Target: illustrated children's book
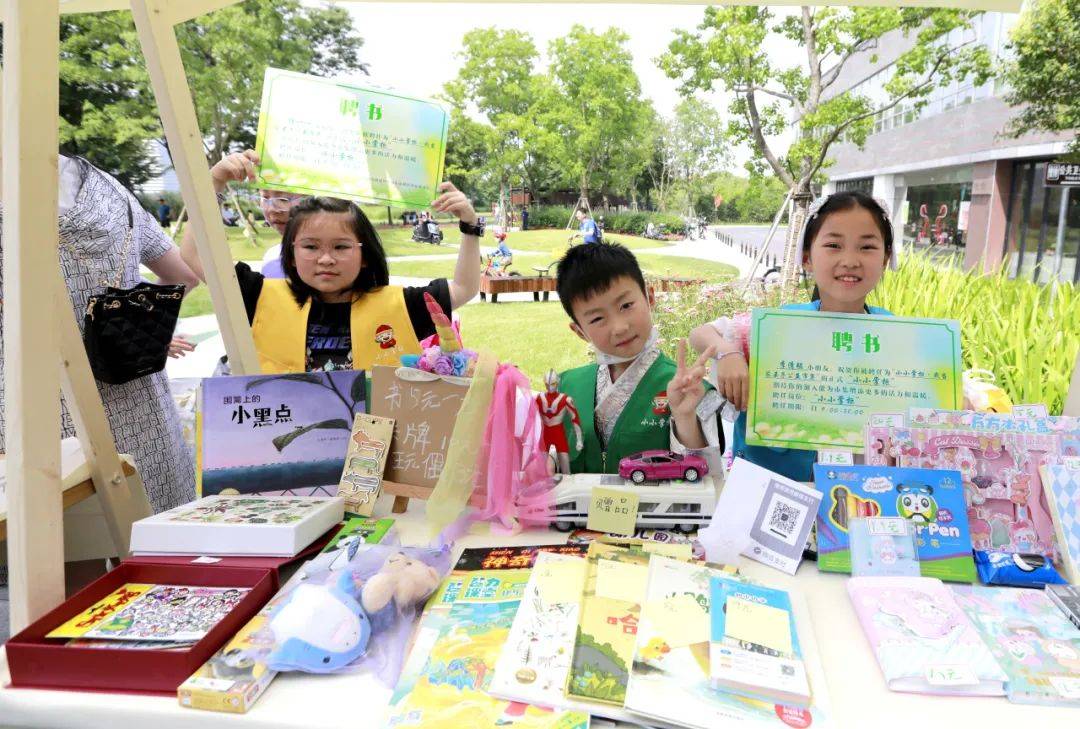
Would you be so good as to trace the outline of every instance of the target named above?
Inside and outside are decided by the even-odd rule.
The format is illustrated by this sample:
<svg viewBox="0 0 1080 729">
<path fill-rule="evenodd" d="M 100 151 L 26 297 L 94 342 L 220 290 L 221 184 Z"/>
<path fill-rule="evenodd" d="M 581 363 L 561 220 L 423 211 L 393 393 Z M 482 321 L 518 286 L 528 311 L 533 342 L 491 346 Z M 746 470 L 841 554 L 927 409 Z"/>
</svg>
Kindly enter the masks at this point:
<svg viewBox="0 0 1080 729">
<path fill-rule="evenodd" d="M 390 445 L 393 435 L 394 419 L 358 413 L 354 419 L 343 471 L 338 487 L 338 495 L 344 497 L 347 512 L 361 516 L 370 516 L 380 493 Z"/>
<path fill-rule="evenodd" d="M 132 525 L 131 550 L 137 554 L 253 555 L 291 557 L 297 554 L 341 521 L 344 513 L 342 499 L 336 498 L 239 496 L 215 495 L 137 521 Z"/>
<path fill-rule="evenodd" d="M 710 646 L 711 630 L 710 581 L 715 578 L 737 579 L 733 570 L 653 556 L 649 564 L 648 585 L 638 632 L 636 649 L 624 708 L 637 714 L 670 724 L 698 729 L 710 729 L 744 722 L 751 725 L 828 727 L 828 693 L 809 622 L 803 622 L 801 643 L 812 688 L 812 706 L 804 708 L 751 699 L 713 688 L 710 675 Z M 809 620 L 805 602 L 796 593 L 791 594 L 798 622 Z"/>
<path fill-rule="evenodd" d="M 199 495 L 206 496 L 220 493 L 306 495 L 335 495 L 345 464 L 345 457 L 355 415 L 365 412 L 365 373 L 359 369 L 337 371 L 205 378 L 202 384 L 198 425 L 197 471 Z"/>
<path fill-rule="evenodd" d="M 1044 467 L 1041 472 L 1051 510 L 1061 562 L 1068 581 L 1075 585 L 1080 585 L 1080 468 L 1070 465 L 1049 465 Z"/>
<path fill-rule="evenodd" d="M 414 643 L 390 702 L 387 727 L 419 727 L 425 729 L 457 729 L 461 727 L 491 727 L 509 725 L 526 729 L 583 729 L 589 725 L 588 713 L 554 710 L 495 698 L 488 693 L 495 665 L 522 600 L 536 555 L 545 548 L 521 547 L 496 550 L 467 550 L 437 592 L 429 600 L 414 636 Z M 566 553 L 566 546 L 552 550 Z M 473 569 L 486 564 L 487 569 Z"/>
<path fill-rule="evenodd" d="M 533 570 L 509 634 L 495 667 L 490 692 L 500 698 L 546 706 L 563 706 L 566 702 L 564 691 L 572 658 L 587 564 L 585 558 L 552 553 L 541 553 L 537 557 Z"/>
<path fill-rule="evenodd" d="M 789 596 L 785 591 L 746 583 L 722 577 L 714 577 L 710 582 L 710 611 L 711 627 L 710 658 L 712 682 L 717 688 L 749 698 L 802 707 L 809 706 L 811 694 Z"/>
<path fill-rule="evenodd" d="M 1053 525 L 1039 468 L 1058 459 L 1059 438 L 1052 435 L 1003 433 L 989 434 L 976 431 L 908 428 L 898 432 L 894 445 L 898 453 L 898 463 L 901 467 L 959 470 L 963 479 L 972 544 L 975 550 L 1020 553 L 1035 553 L 1052 558 L 1055 551 Z"/>
<path fill-rule="evenodd" d="M 1043 591 L 1019 588 L 966 586 L 952 588 L 956 600 L 967 613 L 1008 675 L 1007 695 L 1010 701 L 1021 703 L 1059 704 L 1080 707 L 1080 629 L 1073 625 Z"/>
<path fill-rule="evenodd" d="M 852 603 L 889 688 L 895 691 L 935 694 L 993 696 L 1004 694 L 1007 677 L 941 580 L 924 577 L 853 577 L 846 583 Z"/>
<path fill-rule="evenodd" d="M 822 571 L 851 572 L 849 521 L 857 517 L 903 517 L 914 525 L 921 572 L 923 576 L 962 582 L 973 582 L 976 578 L 961 474 L 957 471 L 853 465 L 849 466 L 826 466 L 819 464 L 814 466 L 815 484 L 823 495 L 817 517 L 818 563 Z"/>
<path fill-rule="evenodd" d="M 355 517 L 346 520 L 318 555 L 314 557 L 303 565 L 302 569 L 309 572 L 315 572 L 322 569 L 328 569 L 332 571 L 343 569 L 365 545 L 379 544 L 387 538 L 395 520 L 390 518 L 378 519 Z"/>
<path fill-rule="evenodd" d="M 128 583 L 47 634 L 46 638 L 82 638 L 127 641 L 154 641 L 171 642 L 196 641 L 202 638 L 222 620 L 249 593 L 249 588 L 238 588 L 140 584 Z"/>
<path fill-rule="evenodd" d="M 635 645 L 641 606 L 646 591 L 649 555 L 642 550 L 594 542 L 589 547 L 587 559 L 588 565 L 570 675 L 566 690 L 567 696 L 577 700 L 598 702 L 621 706 L 624 702 Z"/>
</svg>

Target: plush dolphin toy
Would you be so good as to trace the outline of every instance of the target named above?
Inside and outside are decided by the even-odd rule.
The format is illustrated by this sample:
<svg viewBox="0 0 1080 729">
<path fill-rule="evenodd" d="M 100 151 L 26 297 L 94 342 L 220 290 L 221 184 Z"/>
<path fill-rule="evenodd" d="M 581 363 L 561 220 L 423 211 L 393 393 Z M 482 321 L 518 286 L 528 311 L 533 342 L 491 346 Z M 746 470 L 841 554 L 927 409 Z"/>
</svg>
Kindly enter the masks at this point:
<svg viewBox="0 0 1080 729">
<path fill-rule="evenodd" d="M 326 585 L 303 583 L 292 591 L 286 603 L 275 612 L 270 621 L 270 627 L 275 637 L 275 648 L 266 659 L 267 666 L 274 671 L 298 670 L 313 673 L 326 673 L 335 671 L 347 666 L 366 652 L 371 632 L 371 625 L 367 614 L 358 601 L 359 593 L 350 571 L 345 570 L 334 584 Z"/>
</svg>

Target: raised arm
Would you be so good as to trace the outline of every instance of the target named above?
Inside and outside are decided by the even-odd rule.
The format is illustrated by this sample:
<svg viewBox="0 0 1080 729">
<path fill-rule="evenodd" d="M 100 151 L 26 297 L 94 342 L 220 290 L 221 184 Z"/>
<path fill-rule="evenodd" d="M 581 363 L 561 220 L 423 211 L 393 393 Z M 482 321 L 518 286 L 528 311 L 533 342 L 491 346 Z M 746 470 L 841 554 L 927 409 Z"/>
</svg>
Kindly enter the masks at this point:
<svg viewBox="0 0 1080 729">
<path fill-rule="evenodd" d="M 259 162 L 259 156 L 251 149 L 243 152 L 230 154 L 213 166 L 210 171 L 215 193 L 223 193 L 230 181 L 256 181 L 256 166 Z M 180 247 L 180 254 L 183 260 L 198 279 L 205 282 L 205 272 L 198 252 L 192 227 L 189 223 L 185 228 Z"/>
<path fill-rule="evenodd" d="M 452 309 L 456 309 L 467 303 L 478 294 L 480 281 L 480 270 L 477 264 L 480 256 L 478 236 L 462 234 L 461 241 L 453 278 L 449 283 L 449 289 Z M 467 197 L 450 182 L 443 182 L 439 188 L 441 194 L 432 205 L 432 209 L 438 212 L 448 212 L 466 224 L 476 225 L 478 217 Z"/>
</svg>

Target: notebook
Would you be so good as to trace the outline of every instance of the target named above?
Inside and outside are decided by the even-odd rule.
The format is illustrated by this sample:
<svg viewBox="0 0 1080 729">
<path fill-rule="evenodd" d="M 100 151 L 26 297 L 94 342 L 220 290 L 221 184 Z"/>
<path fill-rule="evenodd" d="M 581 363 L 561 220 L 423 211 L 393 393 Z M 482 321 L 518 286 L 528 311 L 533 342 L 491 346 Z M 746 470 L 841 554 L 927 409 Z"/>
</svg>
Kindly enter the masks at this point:
<svg viewBox="0 0 1080 729">
<path fill-rule="evenodd" d="M 951 695 L 996 696 L 1005 694 L 1006 675 L 943 583 L 938 579 L 922 577 L 855 577 L 848 581 L 848 591 L 860 622 L 890 689 L 895 691 Z"/>
</svg>

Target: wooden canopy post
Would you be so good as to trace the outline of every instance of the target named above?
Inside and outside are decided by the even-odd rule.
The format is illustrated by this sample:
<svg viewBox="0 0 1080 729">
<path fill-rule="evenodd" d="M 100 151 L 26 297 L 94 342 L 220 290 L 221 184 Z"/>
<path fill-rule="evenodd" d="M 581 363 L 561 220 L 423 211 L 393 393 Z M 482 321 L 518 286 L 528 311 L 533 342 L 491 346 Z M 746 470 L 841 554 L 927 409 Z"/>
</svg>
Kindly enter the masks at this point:
<svg viewBox="0 0 1080 729">
<path fill-rule="evenodd" d="M 131 9 L 146 61 L 155 96 L 194 235 L 232 372 L 237 375 L 258 374 L 260 370 L 253 339 L 242 300 L 203 149 L 203 142 L 174 30 L 175 22 L 189 18 L 187 3 L 164 0 L 131 0 Z M 232 3 L 227 1 L 205 0 L 189 4 L 205 12 Z"/>
<path fill-rule="evenodd" d="M 3 34 L 5 56 L 3 120 L 3 275 L 4 282 L 5 398 L 6 424 L 9 579 L 12 633 L 19 630 L 64 599 L 62 504 L 60 471 L 59 332 L 55 325 L 60 291 L 53 283 L 58 266 L 58 108 L 59 4 L 34 0 L 5 0 Z"/>
</svg>

